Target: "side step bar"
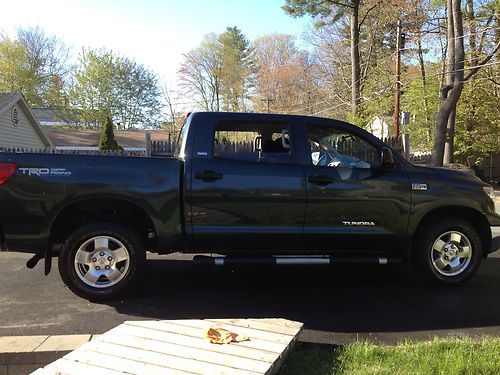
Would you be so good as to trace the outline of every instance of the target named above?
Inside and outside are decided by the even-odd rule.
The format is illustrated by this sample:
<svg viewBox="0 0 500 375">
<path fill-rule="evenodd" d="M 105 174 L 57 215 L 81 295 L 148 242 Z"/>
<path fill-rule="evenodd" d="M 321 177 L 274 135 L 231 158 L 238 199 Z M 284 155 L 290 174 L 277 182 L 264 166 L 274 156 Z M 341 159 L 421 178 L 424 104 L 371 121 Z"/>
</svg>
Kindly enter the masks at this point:
<svg viewBox="0 0 500 375">
<path fill-rule="evenodd" d="M 306 257 L 293 257 L 285 256 L 263 257 L 214 257 L 201 255 L 197 255 L 192 259 L 195 263 L 200 264 L 221 266 L 226 265 L 259 264 L 292 265 L 319 265 L 342 264 L 374 264 L 385 265 L 389 264 L 402 263 L 402 258 L 386 257 L 336 257 L 328 256 Z"/>
</svg>

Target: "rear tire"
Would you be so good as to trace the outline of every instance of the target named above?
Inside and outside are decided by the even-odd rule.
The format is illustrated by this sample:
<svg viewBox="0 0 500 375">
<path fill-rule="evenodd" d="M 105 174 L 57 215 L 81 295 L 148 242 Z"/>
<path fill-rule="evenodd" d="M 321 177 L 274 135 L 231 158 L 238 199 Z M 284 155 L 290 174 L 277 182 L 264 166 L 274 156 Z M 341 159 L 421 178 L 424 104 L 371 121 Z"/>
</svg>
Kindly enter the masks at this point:
<svg viewBox="0 0 500 375">
<path fill-rule="evenodd" d="M 477 230 L 468 222 L 460 219 L 445 219 L 433 223 L 429 225 L 421 232 L 421 238 L 416 238 L 414 249 L 412 253 L 412 264 L 417 274 L 425 280 L 435 284 L 446 285 L 456 285 L 464 283 L 471 278 L 477 271 L 482 260 L 483 248 L 482 242 Z"/>
<path fill-rule="evenodd" d="M 80 297 L 92 300 L 105 300 L 114 299 L 128 292 L 141 276 L 145 265 L 145 252 L 144 247 L 137 235 L 125 227 L 114 223 L 103 222 L 86 225 L 73 232 L 63 245 L 59 258 L 58 266 L 61 277 L 70 290 Z"/>
</svg>

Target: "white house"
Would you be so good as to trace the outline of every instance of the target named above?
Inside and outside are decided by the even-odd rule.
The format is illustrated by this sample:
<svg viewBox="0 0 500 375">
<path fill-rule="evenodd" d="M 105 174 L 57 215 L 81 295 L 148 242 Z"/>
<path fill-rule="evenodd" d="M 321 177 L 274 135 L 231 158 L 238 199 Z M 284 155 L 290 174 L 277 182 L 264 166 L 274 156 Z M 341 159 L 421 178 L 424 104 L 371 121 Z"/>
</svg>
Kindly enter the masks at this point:
<svg viewBox="0 0 500 375">
<path fill-rule="evenodd" d="M 380 139 L 388 138 L 389 134 L 389 126 L 381 117 L 375 116 L 367 125 L 367 130 L 373 134 L 375 136 Z"/>
<path fill-rule="evenodd" d="M 31 111 L 22 95 L 18 93 L 0 93 L 0 149 L 5 148 L 32 148 L 39 149 L 53 146 L 52 143 L 42 130 L 38 122 Z"/>
</svg>

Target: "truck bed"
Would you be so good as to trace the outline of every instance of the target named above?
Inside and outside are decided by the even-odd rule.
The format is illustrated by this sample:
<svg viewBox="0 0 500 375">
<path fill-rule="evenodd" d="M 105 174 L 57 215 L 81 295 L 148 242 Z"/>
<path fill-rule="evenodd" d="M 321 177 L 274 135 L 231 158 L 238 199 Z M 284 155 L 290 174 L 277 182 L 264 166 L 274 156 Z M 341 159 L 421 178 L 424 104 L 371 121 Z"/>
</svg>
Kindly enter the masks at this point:
<svg viewBox="0 0 500 375">
<path fill-rule="evenodd" d="M 157 158 L 46 154 L 28 154 L 0 153 L 0 162 L 11 162 L 16 164 L 16 172 L 10 179 L 0 186 L 0 237 L 3 250 L 20 251 L 34 253 L 47 246 L 52 225 L 63 211 L 79 200 L 79 211 L 87 209 L 102 210 L 104 215 L 112 215 L 114 212 L 106 212 L 106 202 L 122 201 L 139 210 L 143 210 L 152 220 L 154 237 L 163 239 L 154 247 L 164 249 L 169 247 L 169 241 L 176 242 L 181 235 L 181 216 L 179 210 L 179 204 L 181 197 L 179 186 L 181 163 L 175 158 Z M 132 219 L 123 216 L 121 220 Z"/>
</svg>

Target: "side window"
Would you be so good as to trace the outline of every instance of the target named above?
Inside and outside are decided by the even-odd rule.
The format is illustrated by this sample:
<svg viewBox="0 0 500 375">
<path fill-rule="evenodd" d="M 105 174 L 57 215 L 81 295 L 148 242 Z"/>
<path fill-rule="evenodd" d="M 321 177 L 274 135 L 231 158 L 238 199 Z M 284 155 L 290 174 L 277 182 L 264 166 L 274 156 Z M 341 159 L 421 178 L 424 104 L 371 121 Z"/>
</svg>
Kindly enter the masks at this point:
<svg viewBox="0 0 500 375">
<path fill-rule="evenodd" d="M 311 159 L 313 165 L 320 166 L 368 169 L 372 168 L 376 168 L 380 166 L 380 157 L 377 148 L 360 137 L 344 131 L 330 127 L 316 126 L 307 126 L 308 141 L 311 148 Z"/>
<path fill-rule="evenodd" d="M 291 161 L 292 152 L 289 132 L 287 124 L 260 124 L 251 123 L 247 124 L 227 124 L 216 126 L 214 133 L 214 139 L 213 156 L 219 158 L 276 163 L 286 163 Z"/>
</svg>

